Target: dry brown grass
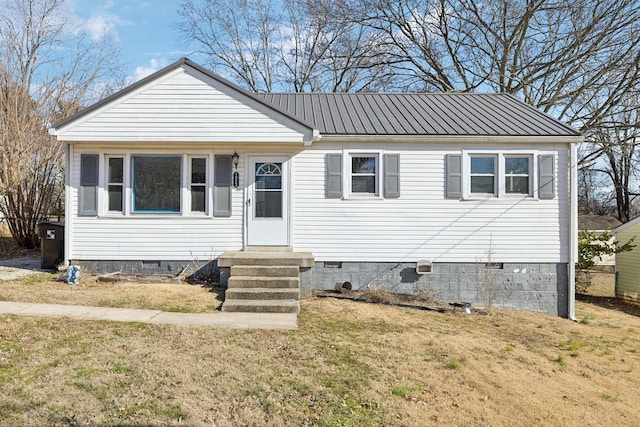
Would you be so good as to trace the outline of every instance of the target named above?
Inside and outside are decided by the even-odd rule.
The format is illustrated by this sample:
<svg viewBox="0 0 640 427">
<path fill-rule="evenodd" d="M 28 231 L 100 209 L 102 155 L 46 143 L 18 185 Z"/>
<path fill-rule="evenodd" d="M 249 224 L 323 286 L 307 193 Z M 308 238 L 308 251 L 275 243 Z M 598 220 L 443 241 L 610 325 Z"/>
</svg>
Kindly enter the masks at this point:
<svg viewBox="0 0 640 427">
<path fill-rule="evenodd" d="M 611 272 L 591 272 L 591 284 L 584 293 L 588 295 L 606 297 L 615 297 L 615 273 Z"/>
<path fill-rule="evenodd" d="M 307 299 L 302 301 L 298 331 L 252 331 L 10 316 L 0 316 L 0 412 L 6 425 L 87 425 L 110 424 L 199 425 L 407 425 L 523 426 L 534 425 L 603 425 L 634 426 L 640 423 L 637 391 L 640 387 L 640 336 L 640 317 L 578 301 L 576 310 L 581 323 L 524 311 L 498 310 L 492 315 L 452 315 L 332 299 Z M 143 285 L 149 294 L 159 292 L 156 285 Z M 109 291 L 125 291 L 115 283 Z M 66 291 L 77 295 L 83 288 Z M 196 293 L 204 290 L 190 287 Z"/>
<path fill-rule="evenodd" d="M 44 303 L 126 308 L 141 308 L 177 312 L 212 312 L 220 308 L 223 297 L 222 289 L 215 287 L 186 284 L 182 282 L 172 281 L 168 283 L 139 283 L 125 279 L 114 283 L 98 282 L 96 276 L 85 275 L 81 274 L 80 284 L 71 286 L 60 280 L 58 273 L 39 273 L 19 281 L 0 281 L 0 300 L 22 302 Z"/>
</svg>

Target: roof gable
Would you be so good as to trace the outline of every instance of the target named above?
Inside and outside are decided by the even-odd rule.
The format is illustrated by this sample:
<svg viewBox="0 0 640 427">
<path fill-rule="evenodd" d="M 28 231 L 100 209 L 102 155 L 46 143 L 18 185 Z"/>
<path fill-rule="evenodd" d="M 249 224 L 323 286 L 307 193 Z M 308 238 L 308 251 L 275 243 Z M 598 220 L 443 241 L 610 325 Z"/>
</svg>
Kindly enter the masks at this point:
<svg viewBox="0 0 640 427">
<path fill-rule="evenodd" d="M 260 99 L 221 78 L 202 69 L 188 60 L 184 59 L 168 67 L 55 125 L 55 133 L 62 141 L 150 141 L 235 142 L 257 142 L 266 141 L 289 142 L 311 142 L 314 132 L 312 126 Z"/>
</svg>

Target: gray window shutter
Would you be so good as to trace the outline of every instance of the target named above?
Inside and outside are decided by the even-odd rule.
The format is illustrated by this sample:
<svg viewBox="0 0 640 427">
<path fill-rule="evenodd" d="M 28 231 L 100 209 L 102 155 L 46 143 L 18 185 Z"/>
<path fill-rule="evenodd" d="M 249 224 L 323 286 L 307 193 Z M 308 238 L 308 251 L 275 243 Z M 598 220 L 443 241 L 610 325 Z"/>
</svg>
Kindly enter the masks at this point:
<svg viewBox="0 0 640 427">
<path fill-rule="evenodd" d="M 340 198 L 343 196 L 342 169 L 342 154 L 326 154 L 325 177 L 325 190 L 327 198 Z"/>
<path fill-rule="evenodd" d="M 96 154 L 82 154 L 81 157 L 80 173 L 79 204 L 79 216 L 97 216 L 97 193 L 99 170 L 99 156 Z"/>
<path fill-rule="evenodd" d="M 554 155 L 541 155 L 539 158 L 539 191 L 538 195 L 540 199 L 553 199 L 555 196 L 555 184 Z"/>
<path fill-rule="evenodd" d="M 400 158 L 399 154 L 384 154 L 384 185 L 383 192 L 385 198 L 396 198 L 400 197 Z"/>
<path fill-rule="evenodd" d="M 462 198 L 462 156 L 459 154 L 448 154 L 446 157 L 446 198 Z"/>
<path fill-rule="evenodd" d="M 227 217 L 231 216 L 232 176 L 232 160 L 231 155 L 216 155 L 214 162 L 214 180 L 213 209 L 213 216 L 220 217 Z"/>
</svg>

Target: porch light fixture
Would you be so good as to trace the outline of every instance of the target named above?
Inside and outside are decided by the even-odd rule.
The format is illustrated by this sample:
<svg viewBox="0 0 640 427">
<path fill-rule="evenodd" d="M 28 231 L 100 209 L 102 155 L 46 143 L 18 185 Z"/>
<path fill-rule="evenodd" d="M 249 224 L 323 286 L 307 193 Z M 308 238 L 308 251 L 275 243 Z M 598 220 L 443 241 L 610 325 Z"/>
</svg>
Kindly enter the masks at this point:
<svg viewBox="0 0 640 427">
<path fill-rule="evenodd" d="M 235 170 L 233 174 L 233 181 L 232 183 L 234 188 L 238 188 L 239 184 L 239 173 L 237 169 L 239 162 L 239 155 L 235 150 L 231 157 Z"/>
</svg>

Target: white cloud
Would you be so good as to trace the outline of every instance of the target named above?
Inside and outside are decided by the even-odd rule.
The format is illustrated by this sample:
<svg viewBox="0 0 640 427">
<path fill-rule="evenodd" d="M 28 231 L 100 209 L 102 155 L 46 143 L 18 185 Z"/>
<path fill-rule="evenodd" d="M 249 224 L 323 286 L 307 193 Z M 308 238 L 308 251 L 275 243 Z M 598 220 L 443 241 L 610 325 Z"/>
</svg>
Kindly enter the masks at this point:
<svg viewBox="0 0 640 427">
<path fill-rule="evenodd" d="M 119 41 L 119 38 L 117 28 L 123 26 L 133 25 L 133 23 L 122 18 L 118 15 L 110 11 L 114 5 L 114 1 L 108 1 L 96 8 L 93 12 L 91 16 L 84 21 L 84 28 L 91 36 L 92 40 L 99 40 L 107 36 L 111 36 Z"/>
<path fill-rule="evenodd" d="M 167 65 L 165 60 L 150 59 L 149 66 L 140 66 L 136 67 L 133 78 L 134 81 L 138 81 L 157 71 L 161 68 Z"/>
<path fill-rule="evenodd" d="M 90 33 L 92 40 L 99 40 L 103 38 L 110 33 L 117 34 L 115 30 L 115 25 L 111 22 L 107 21 L 106 16 L 93 16 L 86 20 L 85 25 L 85 29 Z"/>
</svg>

